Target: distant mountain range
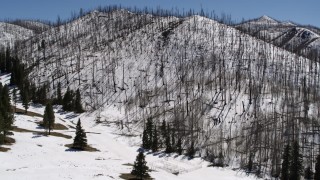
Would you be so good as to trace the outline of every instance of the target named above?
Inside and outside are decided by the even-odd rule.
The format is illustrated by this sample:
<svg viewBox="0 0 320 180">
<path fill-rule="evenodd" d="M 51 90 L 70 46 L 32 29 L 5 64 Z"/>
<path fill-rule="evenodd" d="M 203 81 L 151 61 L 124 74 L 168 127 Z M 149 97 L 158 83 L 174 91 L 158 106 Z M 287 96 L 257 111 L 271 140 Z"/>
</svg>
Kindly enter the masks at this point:
<svg viewBox="0 0 320 180">
<path fill-rule="evenodd" d="M 263 16 L 256 19 L 250 20 L 240 24 L 236 25 L 236 29 L 237 28 L 253 36 L 283 48 L 289 51 L 303 55 L 307 57 L 312 58 L 319 57 L 320 53 L 320 29 L 315 27 L 309 26 L 304 26 L 293 23 L 288 21 L 284 22 L 279 21 L 267 16 Z"/>
</svg>

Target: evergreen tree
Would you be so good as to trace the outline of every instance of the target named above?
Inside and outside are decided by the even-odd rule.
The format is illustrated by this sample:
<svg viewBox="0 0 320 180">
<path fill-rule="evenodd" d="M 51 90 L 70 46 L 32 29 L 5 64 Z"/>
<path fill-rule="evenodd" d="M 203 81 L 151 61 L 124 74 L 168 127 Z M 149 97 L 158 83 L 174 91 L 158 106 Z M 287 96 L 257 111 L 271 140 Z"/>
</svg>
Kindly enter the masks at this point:
<svg viewBox="0 0 320 180">
<path fill-rule="evenodd" d="M 30 101 L 28 93 L 26 90 L 23 90 L 21 94 L 22 102 L 23 107 L 25 108 L 25 114 L 27 114 L 27 111 L 29 107 L 29 101 Z"/>
<path fill-rule="evenodd" d="M 3 132 L 4 132 L 4 120 L 0 112 L 0 144 L 3 144 L 5 139 L 5 136 Z"/>
<path fill-rule="evenodd" d="M 55 102 L 59 105 L 61 105 L 63 101 L 62 100 L 61 85 L 61 84 L 59 81 L 57 88 L 57 102 Z"/>
<path fill-rule="evenodd" d="M 314 179 L 316 180 L 320 180 L 320 155 L 318 155 L 316 159 L 315 170 Z"/>
<path fill-rule="evenodd" d="M 49 136 L 51 131 L 54 127 L 55 118 L 53 108 L 51 103 L 49 102 L 46 106 L 43 119 L 43 124 L 44 128 L 48 130 L 49 134 L 48 132 Z"/>
<path fill-rule="evenodd" d="M 167 135 L 166 128 L 166 121 L 164 120 L 163 119 L 162 124 L 160 128 L 161 134 L 162 147 L 166 146 L 165 145 L 166 133 Z"/>
<path fill-rule="evenodd" d="M 304 175 L 305 180 L 310 180 L 314 178 L 312 177 L 313 175 L 313 173 L 309 165 L 305 170 Z"/>
<path fill-rule="evenodd" d="M 152 150 L 153 152 L 157 152 L 158 150 L 158 134 L 156 125 L 155 124 L 154 129 L 152 141 Z"/>
<path fill-rule="evenodd" d="M 151 118 L 149 118 L 147 119 L 146 128 L 146 133 L 147 133 L 150 146 L 151 146 L 152 142 L 153 132 L 153 122 Z"/>
<path fill-rule="evenodd" d="M 250 153 L 249 158 L 248 165 L 247 166 L 247 170 L 248 172 L 252 172 L 253 168 L 253 153 Z"/>
<path fill-rule="evenodd" d="M 63 107 L 62 107 L 64 111 L 72 111 L 73 109 L 73 92 L 68 88 L 70 87 L 68 87 L 66 92 L 63 98 L 63 104 L 62 102 Z"/>
<path fill-rule="evenodd" d="M 143 131 L 142 142 L 142 147 L 145 149 L 150 149 L 151 145 L 150 147 L 149 139 L 146 129 Z"/>
<path fill-rule="evenodd" d="M 14 114 L 16 111 L 16 104 L 18 99 L 17 96 L 17 90 L 15 87 L 13 90 L 13 100 L 15 108 L 14 109 Z"/>
<path fill-rule="evenodd" d="M 175 139 L 175 133 L 173 127 L 171 130 L 171 140 L 172 152 L 175 152 L 176 150 L 176 145 L 175 142 L 176 144 Z"/>
<path fill-rule="evenodd" d="M 187 155 L 192 158 L 194 157 L 195 153 L 194 143 L 192 140 L 189 149 L 188 147 Z"/>
<path fill-rule="evenodd" d="M 180 136 L 178 139 L 178 140 L 176 149 L 178 154 L 181 155 L 183 150 L 182 147 L 182 141 Z"/>
<path fill-rule="evenodd" d="M 216 165 L 220 167 L 223 167 L 224 165 L 224 157 L 222 152 L 220 152 L 218 156 L 218 161 Z"/>
<path fill-rule="evenodd" d="M 76 135 L 74 139 L 73 148 L 84 150 L 84 149 L 87 145 L 87 139 L 85 131 L 83 130 L 81 124 L 81 120 L 79 119 L 77 123 L 76 130 Z"/>
<path fill-rule="evenodd" d="M 144 177 L 148 177 L 149 176 L 148 172 L 147 172 L 149 168 L 148 167 L 146 164 L 148 163 L 145 161 L 145 157 L 143 153 L 141 152 L 140 151 L 136 158 L 136 161 L 134 162 L 133 169 L 131 172 L 131 174 L 136 176 L 137 178 L 142 180 Z"/>
<path fill-rule="evenodd" d="M 299 151 L 299 145 L 297 141 L 294 141 L 292 147 L 291 160 L 292 158 L 290 165 L 290 180 L 299 180 L 301 175 L 302 175 L 303 171 L 303 167 L 302 162 L 303 164 L 302 156 Z"/>
<path fill-rule="evenodd" d="M 76 94 L 75 101 L 75 105 L 74 109 L 76 113 L 83 113 L 84 112 L 81 102 L 81 97 L 79 89 L 77 89 Z"/>
<path fill-rule="evenodd" d="M 281 176 L 281 180 L 288 180 L 289 178 L 289 170 L 291 158 L 291 148 L 289 144 L 287 144 L 284 150 L 282 165 Z"/>
<path fill-rule="evenodd" d="M 8 86 L 6 85 L 5 84 L 4 88 L 0 82 L 0 133 L 1 135 L 0 140 L 1 138 L 0 143 L 3 143 L 5 138 L 7 135 L 8 131 L 12 128 L 13 120 L 13 115 L 11 111 L 11 108 L 10 99 Z"/>
<path fill-rule="evenodd" d="M 165 152 L 168 153 L 172 153 L 172 149 L 170 135 L 170 131 L 169 126 L 167 126 L 165 142 L 166 147 Z"/>
</svg>

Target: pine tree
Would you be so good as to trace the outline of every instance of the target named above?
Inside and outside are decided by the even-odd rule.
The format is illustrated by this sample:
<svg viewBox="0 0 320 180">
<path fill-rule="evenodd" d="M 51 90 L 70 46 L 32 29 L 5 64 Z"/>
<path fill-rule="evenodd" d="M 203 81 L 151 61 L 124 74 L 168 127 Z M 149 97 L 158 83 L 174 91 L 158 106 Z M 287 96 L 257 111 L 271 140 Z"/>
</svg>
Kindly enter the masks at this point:
<svg viewBox="0 0 320 180">
<path fill-rule="evenodd" d="M 43 119 L 43 124 L 44 128 L 48 130 L 48 131 L 49 136 L 51 131 L 54 127 L 55 118 L 53 108 L 51 103 L 49 102 L 46 106 Z"/>
<path fill-rule="evenodd" d="M 21 92 L 22 104 L 25 109 L 25 114 L 27 114 L 27 111 L 29 107 L 30 98 L 28 92 L 28 90 L 26 89 L 22 89 L 20 90 Z"/>
<path fill-rule="evenodd" d="M 167 126 L 165 142 L 166 147 L 165 152 L 168 153 L 172 153 L 172 148 L 170 135 L 170 131 L 169 126 Z"/>
<path fill-rule="evenodd" d="M 291 158 L 291 148 L 289 144 L 287 144 L 284 150 L 282 165 L 281 176 L 281 180 L 288 180 L 289 178 L 289 170 Z"/>
<path fill-rule="evenodd" d="M 313 175 L 313 173 L 309 165 L 305 170 L 304 175 L 305 180 L 310 180 L 314 178 L 312 177 Z"/>
<path fill-rule="evenodd" d="M 148 163 L 145 161 L 145 157 L 143 153 L 141 152 L 140 151 L 136 158 L 136 161 L 134 162 L 133 169 L 131 172 L 131 174 L 136 176 L 139 179 L 144 179 L 142 178 L 147 177 L 149 176 L 148 172 L 147 172 L 149 168 L 148 167 L 146 164 Z"/>
<path fill-rule="evenodd" d="M 171 140 L 172 152 L 175 152 L 176 150 L 176 145 L 175 142 L 176 144 L 175 139 L 175 133 L 173 127 L 171 130 Z"/>
<path fill-rule="evenodd" d="M 253 168 L 253 153 L 250 153 L 249 158 L 248 165 L 247 166 L 247 170 L 248 172 L 252 172 Z"/>
<path fill-rule="evenodd" d="M 320 180 L 320 155 L 318 155 L 316 159 L 315 170 L 314 179 L 316 180 Z"/>
<path fill-rule="evenodd" d="M 149 138 L 146 130 L 143 131 L 142 140 L 142 147 L 145 149 L 150 149 L 150 147 Z"/>
<path fill-rule="evenodd" d="M 150 147 L 152 143 L 153 131 L 153 122 L 151 118 L 149 118 L 147 119 L 146 128 L 146 132 L 148 136 Z"/>
<path fill-rule="evenodd" d="M 166 143 L 166 137 L 167 133 L 166 128 L 166 121 L 164 120 L 163 119 L 162 124 L 160 129 L 161 133 L 161 140 L 162 144 L 161 142 L 161 147 L 165 147 L 166 145 L 165 141 Z"/>
<path fill-rule="evenodd" d="M 81 102 L 81 97 L 79 89 L 77 89 L 76 94 L 75 101 L 75 105 L 74 109 L 76 113 L 83 113 L 84 112 Z"/>
<path fill-rule="evenodd" d="M 73 109 L 73 92 L 68 88 L 70 87 L 68 87 L 66 92 L 63 98 L 63 104 L 62 102 L 63 108 L 63 110 L 66 111 L 72 111 Z"/>
<path fill-rule="evenodd" d="M 4 132 L 4 125 L 3 127 L 4 123 L 4 120 L 0 112 L 0 144 L 3 144 L 5 139 L 5 137 L 4 133 L 1 132 Z"/>
<path fill-rule="evenodd" d="M 181 155 L 183 150 L 182 147 L 182 141 L 180 136 L 178 139 L 178 140 L 176 149 L 178 154 Z"/>
<path fill-rule="evenodd" d="M 152 140 L 152 148 L 151 146 L 152 152 L 157 152 L 158 150 L 158 134 L 156 125 L 155 124 L 154 129 Z"/>
<path fill-rule="evenodd" d="M 87 139 L 85 131 L 82 129 L 81 124 L 81 120 L 79 119 L 77 123 L 76 130 L 76 135 L 74 139 L 73 148 L 77 149 L 84 150 L 84 149 L 87 145 Z"/>
<path fill-rule="evenodd" d="M 292 147 L 291 160 L 292 158 L 290 165 L 290 180 L 299 180 L 301 175 L 302 175 L 303 171 L 303 164 L 302 156 L 299 151 L 299 145 L 297 141 L 294 141 Z"/>
<path fill-rule="evenodd" d="M 192 140 L 189 149 L 188 147 L 187 155 L 192 158 L 194 157 L 195 153 L 194 143 Z"/>
<path fill-rule="evenodd" d="M 17 90 L 15 87 L 13 90 L 13 100 L 15 108 L 14 107 L 14 112 L 16 112 L 16 104 L 18 99 L 17 96 Z"/>
<path fill-rule="evenodd" d="M 1 142 L 6 137 L 8 132 L 11 128 L 13 123 L 13 113 L 12 115 L 11 108 L 10 99 L 8 86 L 6 85 L 3 87 L 1 83 L 0 84 L 0 123 L 0 135 L 2 132 L 1 138 Z"/>
<path fill-rule="evenodd" d="M 62 97 L 61 88 L 61 84 L 59 81 L 57 89 L 57 104 L 60 105 L 62 104 Z"/>
</svg>

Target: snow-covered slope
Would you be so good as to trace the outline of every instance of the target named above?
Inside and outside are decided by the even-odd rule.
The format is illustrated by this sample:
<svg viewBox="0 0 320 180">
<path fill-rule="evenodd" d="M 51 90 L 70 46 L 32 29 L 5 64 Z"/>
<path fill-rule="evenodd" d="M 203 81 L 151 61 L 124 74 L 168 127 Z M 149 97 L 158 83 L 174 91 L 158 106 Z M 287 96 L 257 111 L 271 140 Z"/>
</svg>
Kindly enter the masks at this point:
<svg viewBox="0 0 320 180">
<path fill-rule="evenodd" d="M 33 31 L 36 35 L 37 34 L 41 33 L 51 28 L 51 26 L 42 22 L 38 21 L 30 20 L 16 20 L 8 23 L 12 24 L 17 25 Z"/>
<path fill-rule="evenodd" d="M 304 26 L 297 25 L 293 23 L 285 21 L 286 22 L 280 22 L 273 19 L 267 16 L 263 16 L 257 19 L 247 21 L 236 26 L 237 28 L 250 34 L 256 37 L 271 43 L 295 53 L 300 53 L 298 54 L 304 55 L 308 57 L 313 58 L 315 53 L 320 53 L 320 41 L 319 37 L 320 35 L 316 33 L 317 29 L 312 27 Z"/>
<path fill-rule="evenodd" d="M 117 118 L 123 133 L 140 136 L 146 119 L 151 117 L 158 126 L 163 120 L 167 121 L 174 130 L 174 135 L 183 139 L 184 151 L 194 143 L 198 156 L 212 155 L 215 159 L 221 152 L 224 163 L 237 167 L 245 167 L 250 157 L 262 173 L 277 175 L 279 170 L 284 142 L 290 140 L 292 133 L 298 133 L 293 136 L 307 139 L 310 123 L 316 122 L 319 104 L 319 84 L 317 83 L 320 66 L 317 62 L 298 56 L 264 41 L 243 33 L 234 28 L 197 15 L 184 18 L 155 16 L 147 14 L 137 14 L 122 10 L 105 13 L 95 11 L 79 19 L 35 36 L 18 46 L 18 56 L 30 69 L 29 79 L 39 86 L 45 84 L 50 88 L 50 97 L 55 97 L 58 81 L 66 92 L 67 87 L 80 90 L 84 106 L 94 116 L 100 117 L 104 121 L 109 119 L 106 113 L 115 107 L 122 115 Z M 294 115 L 298 120 L 291 123 L 284 114 L 292 111 L 300 113 Z M 296 127 L 300 131 L 294 131 L 291 127 Z M 305 106 L 295 106 L 304 102 Z M 302 116 L 310 121 L 302 121 Z M 315 149 L 310 145 L 311 152 Z M 264 16 L 265 21 L 271 21 Z M 313 95 L 306 96 L 307 92 Z"/>
<path fill-rule="evenodd" d="M 11 24 L 10 23 L 0 22 L 0 47 L 5 47 L 9 46 L 11 47 L 14 45 L 15 41 L 22 40 L 24 40 L 32 36 L 33 35 L 33 31 L 29 29 L 24 28 L 20 26 Z"/>
<path fill-rule="evenodd" d="M 42 180 L 40 179 L 57 180 L 73 179 L 84 180 L 92 179 L 115 180 L 122 179 L 120 175 L 130 173 L 137 154 L 141 150 L 140 145 L 141 140 L 139 136 L 125 136 L 119 129 L 118 119 L 124 116 L 124 113 L 115 108 L 110 108 L 100 115 L 108 120 L 97 123 L 95 114 L 88 113 L 84 114 L 75 114 L 61 111 L 61 107 L 55 106 L 55 123 L 68 129 L 60 130 L 52 130 L 50 135 L 45 135 L 46 130 L 38 125 L 42 121 L 42 117 L 45 107 L 40 105 L 31 105 L 28 111 L 33 114 L 27 115 L 16 113 L 14 116 L 14 126 L 13 133 L 10 137 L 16 140 L 13 145 L 0 145 L 2 147 L 11 149 L 7 152 L 0 152 L 0 178 L 8 180 L 25 179 Z M 166 154 L 162 151 L 154 153 L 146 151 L 145 153 L 147 164 L 151 171 L 149 173 L 153 179 L 160 180 L 192 180 L 196 179 L 243 180 L 251 180 L 256 179 L 253 175 L 249 175 L 240 169 L 233 170 L 230 168 L 220 168 L 208 167 L 209 163 L 201 158 L 197 158 L 191 159 L 186 156 L 174 153 L 170 154 Z M 88 152 L 71 149 L 65 146 L 72 143 L 75 135 L 75 125 L 80 118 L 82 126 L 86 132 L 88 143 L 91 147 L 98 149 L 98 151 Z M 10 74 L 0 75 L 0 82 L 3 84 L 9 84 L 10 80 Z M 23 109 L 22 104 L 18 102 L 16 105 L 17 109 Z"/>
</svg>

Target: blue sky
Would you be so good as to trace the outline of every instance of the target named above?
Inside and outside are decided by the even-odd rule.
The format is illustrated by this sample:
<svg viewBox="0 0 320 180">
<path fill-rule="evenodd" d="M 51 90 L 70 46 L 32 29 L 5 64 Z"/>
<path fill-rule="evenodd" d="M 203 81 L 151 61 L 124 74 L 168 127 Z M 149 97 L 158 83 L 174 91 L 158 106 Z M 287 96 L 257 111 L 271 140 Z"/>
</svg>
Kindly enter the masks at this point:
<svg viewBox="0 0 320 180">
<path fill-rule="evenodd" d="M 124 6 L 137 7 L 144 7 L 146 6 L 155 8 L 159 6 L 165 9 L 170 9 L 174 7 L 181 9 L 189 10 L 191 8 L 197 10 L 201 9 L 201 7 L 206 11 L 210 12 L 214 10 L 219 15 L 222 13 L 230 14 L 233 20 L 239 21 L 243 18 L 247 19 L 259 17 L 263 15 L 268 15 L 279 20 L 290 20 L 302 24 L 310 24 L 320 27 L 320 0 L 1 0 L 0 11 L 0 19 L 16 19 L 14 18 L 29 19 L 56 20 L 59 15 L 62 19 L 70 17 L 72 12 L 79 12 L 79 8 L 90 9 L 100 6 L 120 4 Z"/>
</svg>

